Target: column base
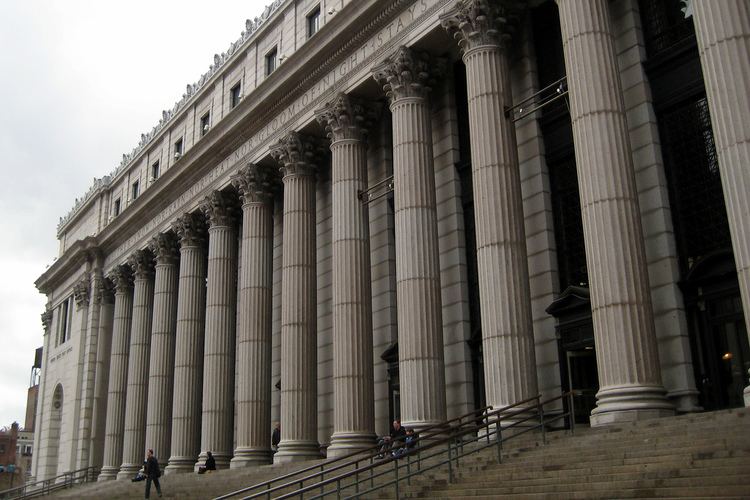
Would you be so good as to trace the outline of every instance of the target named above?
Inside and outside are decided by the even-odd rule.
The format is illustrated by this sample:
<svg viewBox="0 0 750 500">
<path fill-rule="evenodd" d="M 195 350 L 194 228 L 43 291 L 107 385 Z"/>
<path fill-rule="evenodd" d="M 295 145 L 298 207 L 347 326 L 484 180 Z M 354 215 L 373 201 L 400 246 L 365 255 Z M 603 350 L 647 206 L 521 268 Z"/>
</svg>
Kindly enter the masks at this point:
<svg viewBox="0 0 750 500">
<path fill-rule="evenodd" d="M 235 469 L 261 465 L 267 465 L 272 463 L 272 454 L 270 449 L 254 448 L 237 448 L 234 453 L 234 457 L 231 459 L 229 467 L 231 469 Z"/>
<path fill-rule="evenodd" d="M 166 475 L 184 473 L 190 473 L 194 472 L 195 458 L 193 457 L 170 457 L 168 464 L 165 468 L 164 471 Z"/>
<path fill-rule="evenodd" d="M 278 450 L 273 459 L 273 464 L 317 460 L 322 458 L 320 451 L 319 445 L 317 441 L 301 440 L 282 440 L 279 444 Z"/>
<path fill-rule="evenodd" d="M 677 413 L 679 414 L 701 412 L 705 409 L 698 404 L 698 398 L 699 394 L 698 391 L 688 390 L 689 391 L 676 392 L 667 394 L 669 400 L 675 407 Z"/>
<path fill-rule="evenodd" d="M 141 464 L 122 464 L 117 475 L 117 480 L 128 480 L 134 478 L 143 465 Z"/>
<path fill-rule="evenodd" d="M 743 392 L 744 402 L 745 407 L 750 407 L 750 385 L 746 387 L 745 388 Z"/>
<path fill-rule="evenodd" d="M 665 389 L 661 386 L 630 385 L 632 386 L 617 386 L 604 388 L 597 393 L 597 407 L 591 412 L 590 423 L 591 427 L 669 416 L 673 416 L 676 408 L 667 400 Z"/>
<path fill-rule="evenodd" d="M 342 432 L 338 433 L 334 433 L 331 438 L 331 444 L 327 449 L 326 458 L 336 458 L 350 454 L 359 451 L 363 451 L 372 448 L 376 445 L 376 437 L 374 433 L 360 432 Z"/>
<path fill-rule="evenodd" d="M 228 469 L 230 465 L 230 461 L 232 458 L 232 452 L 215 452 L 212 450 L 208 450 L 212 452 L 213 458 L 214 458 L 217 470 Z M 193 469 L 196 473 L 200 467 L 205 466 L 205 463 L 208 456 L 206 452 L 201 452 L 196 463 L 195 461 L 193 465 Z"/>
<path fill-rule="evenodd" d="M 96 481 L 104 481 L 115 480 L 120 469 L 119 467 L 113 466 L 103 466 L 99 475 Z"/>
</svg>

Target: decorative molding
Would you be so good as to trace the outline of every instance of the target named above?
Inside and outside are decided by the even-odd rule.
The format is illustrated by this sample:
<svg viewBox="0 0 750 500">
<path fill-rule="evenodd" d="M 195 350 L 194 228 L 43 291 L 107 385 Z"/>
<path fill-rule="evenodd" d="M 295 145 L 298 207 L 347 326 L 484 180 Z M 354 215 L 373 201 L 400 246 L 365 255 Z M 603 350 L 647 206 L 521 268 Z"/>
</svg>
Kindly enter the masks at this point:
<svg viewBox="0 0 750 500">
<path fill-rule="evenodd" d="M 45 334 L 49 333 L 50 328 L 52 324 L 53 316 L 53 311 L 50 309 L 46 309 L 41 315 L 41 319 Z"/>
<path fill-rule="evenodd" d="M 243 204 L 258 203 L 270 203 L 277 188 L 278 184 L 276 177 L 268 168 L 263 167 L 250 163 L 240 169 L 240 171 L 231 178 L 232 185 L 236 188 L 240 195 Z"/>
<path fill-rule="evenodd" d="M 182 247 L 189 246 L 201 246 L 206 240 L 206 227 L 205 220 L 200 214 L 194 213 L 186 213 L 177 219 L 173 224 L 173 228 L 178 237 L 180 246 Z"/>
<path fill-rule="evenodd" d="M 154 273 L 154 257 L 150 250 L 146 249 L 141 250 L 137 250 L 127 259 L 128 265 L 134 270 L 135 279 L 148 279 L 152 277 Z"/>
<path fill-rule="evenodd" d="M 115 285 L 112 280 L 106 277 L 102 277 L 97 283 L 96 294 L 100 303 L 105 304 L 114 304 L 114 299 Z"/>
<path fill-rule="evenodd" d="M 88 273 L 85 273 L 83 277 L 74 285 L 73 295 L 78 308 L 88 305 L 90 297 L 91 287 L 91 279 Z"/>
<path fill-rule="evenodd" d="M 149 248 L 155 257 L 157 265 L 164 264 L 175 264 L 179 259 L 179 245 L 175 233 L 168 231 L 170 232 L 160 233 L 153 237 L 149 244 Z"/>
<path fill-rule="evenodd" d="M 373 70 L 373 78 L 382 85 L 388 99 L 392 103 L 396 100 L 411 97 L 425 98 L 429 92 L 436 79 L 440 77 L 445 71 L 446 63 L 444 59 L 431 57 L 429 53 L 404 46 L 400 46 L 393 55 L 389 57 Z"/>
<path fill-rule="evenodd" d="M 502 48 L 506 48 L 519 23 L 526 4 L 517 0 L 458 0 L 453 9 L 440 16 L 440 21 L 444 29 L 453 35 L 462 51 L 465 52 L 475 47 L 493 45 Z"/>
<path fill-rule="evenodd" d="M 328 137 L 334 142 L 339 140 L 350 139 L 362 141 L 366 140 L 367 131 L 378 118 L 377 107 L 368 105 L 365 101 L 355 98 L 343 93 L 338 93 L 333 100 L 322 109 L 315 112 L 316 119 L 325 129 Z"/>
<path fill-rule="evenodd" d="M 131 268 L 127 265 L 119 265 L 111 271 L 108 277 L 114 284 L 114 286 L 116 293 L 128 293 L 132 291 L 133 285 L 133 274 Z"/>
<path fill-rule="evenodd" d="M 275 145 L 271 148 L 270 153 L 273 158 L 281 165 L 280 169 L 283 175 L 314 175 L 317 171 L 317 165 L 321 159 L 325 149 L 317 138 L 292 131 L 285 136 Z"/>
</svg>

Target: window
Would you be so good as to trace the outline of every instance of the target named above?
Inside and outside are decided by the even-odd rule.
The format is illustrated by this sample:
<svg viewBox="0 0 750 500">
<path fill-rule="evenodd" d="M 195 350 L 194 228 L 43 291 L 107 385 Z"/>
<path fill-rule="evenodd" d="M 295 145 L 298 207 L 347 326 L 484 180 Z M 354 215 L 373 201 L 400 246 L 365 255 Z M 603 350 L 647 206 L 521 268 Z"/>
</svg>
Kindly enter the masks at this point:
<svg viewBox="0 0 750 500">
<path fill-rule="evenodd" d="M 242 97 L 241 94 L 241 83 L 239 82 L 230 89 L 230 109 L 235 107 L 239 104 Z"/>
<path fill-rule="evenodd" d="M 121 202 L 120 198 L 117 198 L 114 202 L 113 214 L 114 216 L 118 216 L 120 214 L 121 208 Z"/>
<path fill-rule="evenodd" d="M 210 113 L 207 113 L 201 117 L 200 122 L 200 130 L 201 136 L 205 135 L 208 132 L 210 124 Z"/>
<path fill-rule="evenodd" d="M 182 156 L 183 152 L 183 139 L 181 138 L 174 143 L 174 159 L 176 160 L 180 158 Z"/>
<path fill-rule="evenodd" d="M 139 195 L 139 180 L 136 180 L 132 185 L 132 200 L 136 200 Z"/>
<path fill-rule="evenodd" d="M 70 339 L 71 334 L 72 312 L 72 305 L 73 297 L 71 296 L 62 303 L 58 308 L 58 324 L 57 345 L 63 344 Z"/>
<path fill-rule="evenodd" d="M 160 173 L 160 164 L 158 160 L 156 162 L 152 164 L 151 171 L 151 176 L 152 180 L 156 180 L 159 177 Z"/>
<path fill-rule="evenodd" d="M 317 6 L 307 17 L 307 37 L 310 38 L 319 30 L 320 26 L 320 6 Z"/>
<path fill-rule="evenodd" d="M 278 52 L 276 46 L 265 56 L 266 66 L 266 76 L 270 75 L 277 67 L 278 57 Z"/>
</svg>

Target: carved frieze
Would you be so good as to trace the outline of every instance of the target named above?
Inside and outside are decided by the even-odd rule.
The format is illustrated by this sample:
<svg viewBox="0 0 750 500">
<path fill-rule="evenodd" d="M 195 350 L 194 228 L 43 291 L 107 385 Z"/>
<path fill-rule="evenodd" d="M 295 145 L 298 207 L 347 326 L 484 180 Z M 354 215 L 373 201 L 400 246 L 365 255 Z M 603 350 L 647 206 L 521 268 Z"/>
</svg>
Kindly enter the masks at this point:
<svg viewBox="0 0 750 500">
<path fill-rule="evenodd" d="M 240 171 L 231 178 L 231 182 L 240 194 L 243 204 L 256 203 L 269 203 L 272 199 L 275 190 L 277 186 L 277 180 L 275 175 L 267 168 L 250 163 L 240 169 Z"/>
<path fill-rule="evenodd" d="M 429 53 L 404 46 L 400 46 L 396 52 L 373 70 L 373 77 L 382 86 L 391 104 L 396 100 L 409 97 L 426 97 L 435 81 L 445 72 L 445 59 L 431 57 Z"/>
<path fill-rule="evenodd" d="M 322 160 L 325 149 L 317 138 L 301 134 L 294 130 L 282 138 L 276 145 L 272 147 L 270 152 L 273 158 L 281 165 L 280 169 L 283 175 L 314 175 L 317 170 L 317 166 Z"/>
<path fill-rule="evenodd" d="M 441 25 L 457 39 L 460 47 L 463 52 L 479 46 L 494 45 L 504 48 L 511 38 L 518 25 L 521 13 L 525 7 L 524 2 L 517 0 L 458 0 L 453 9 L 440 17 Z"/>
<path fill-rule="evenodd" d="M 343 93 L 338 93 L 332 102 L 326 104 L 324 108 L 315 112 L 316 119 L 325 129 L 329 138 L 333 141 L 348 139 L 365 140 L 368 128 L 377 120 L 377 107 Z"/>
<path fill-rule="evenodd" d="M 222 191 L 214 191 L 204 199 L 200 206 L 200 210 L 204 213 L 208 222 L 210 227 L 223 226 L 230 226 L 234 224 L 237 214 L 237 207 L 233 196 L 226 192 Z"/>
</svg>

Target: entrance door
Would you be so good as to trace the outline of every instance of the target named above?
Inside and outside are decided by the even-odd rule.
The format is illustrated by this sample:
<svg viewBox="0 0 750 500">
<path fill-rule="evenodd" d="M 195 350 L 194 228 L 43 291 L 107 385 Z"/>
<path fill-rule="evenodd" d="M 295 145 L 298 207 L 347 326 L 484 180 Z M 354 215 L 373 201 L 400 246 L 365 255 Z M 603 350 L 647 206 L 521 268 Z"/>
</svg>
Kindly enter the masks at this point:
<svg viewBox="0 0 750 500">
<path fill-rule="evenodd" d="M 595 350 L 591 347 L 578 350 L 570 350 L 566 351 L 568 378 L 568 385 L 573 394 L 574 415 L 576 423 L 588 423 L 590 415 L 596 404 L 596 393 L 598 392 L 599 386 Z"/>
</svg>

